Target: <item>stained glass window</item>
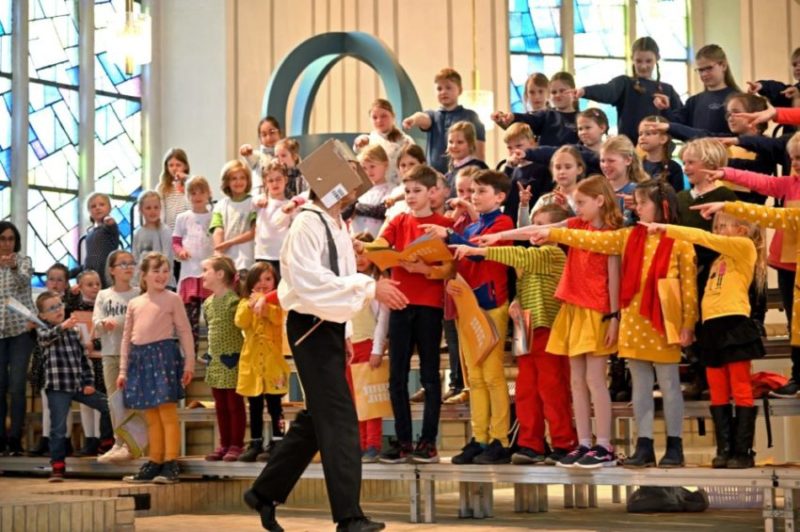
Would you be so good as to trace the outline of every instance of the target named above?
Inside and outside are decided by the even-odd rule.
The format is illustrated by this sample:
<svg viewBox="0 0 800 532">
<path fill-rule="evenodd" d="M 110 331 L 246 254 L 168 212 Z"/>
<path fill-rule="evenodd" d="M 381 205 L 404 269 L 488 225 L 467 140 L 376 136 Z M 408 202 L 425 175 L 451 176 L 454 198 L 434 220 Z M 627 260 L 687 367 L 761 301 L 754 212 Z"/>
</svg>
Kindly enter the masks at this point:
<svg viewBox="0 0 800 532">
<path fill-rule="evenodd" d="M 11 168 L 11 107 L 12 101 L 11 97 L 12 47 L 12 7 L 11 0 L 0 0 L 0 219 L 6 219 L 10 217 L 10 196 Z"/>
</svg>

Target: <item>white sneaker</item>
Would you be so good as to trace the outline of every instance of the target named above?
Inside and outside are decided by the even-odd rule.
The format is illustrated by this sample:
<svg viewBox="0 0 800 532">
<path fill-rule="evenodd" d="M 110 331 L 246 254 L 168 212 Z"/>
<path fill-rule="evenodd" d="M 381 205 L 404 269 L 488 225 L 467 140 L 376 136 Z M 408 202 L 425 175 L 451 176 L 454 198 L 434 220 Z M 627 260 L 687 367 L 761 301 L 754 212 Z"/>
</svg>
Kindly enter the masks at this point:
<svg viewBox="0 0 800 532">
<path fill-rule="evenodd" d="M 115 445 L 107 452 L 96 459 L 100 463 L 106 463 L 127 461 L 132 459 L 132 456 L 126 444 L 115 443 Z"/>
</svg>

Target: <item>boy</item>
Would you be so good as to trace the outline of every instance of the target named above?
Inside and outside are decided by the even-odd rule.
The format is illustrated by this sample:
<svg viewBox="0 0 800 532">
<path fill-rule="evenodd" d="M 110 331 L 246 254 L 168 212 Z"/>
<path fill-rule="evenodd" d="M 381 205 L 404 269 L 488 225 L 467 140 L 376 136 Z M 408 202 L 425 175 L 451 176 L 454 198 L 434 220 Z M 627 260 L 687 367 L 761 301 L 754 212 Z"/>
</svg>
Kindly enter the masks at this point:
<svg viewBox="0 0 800 532">
<path fill-rule="evenodd" d="M 439 110 L 430 110 L 415 113 L 404 119 L 402 124 L 404 129 L 408 130 L 416 126 L 427 133 L 427 151 L 426 156 L 428 164 L 440 172 L 446 173 L 448 169 L 448 159 L 446 155 L 448 129 L 453 124 L 460 121 L 469 121 L 475 126 L 477 142 L 477 149 L 475 155 L 477 159 L 484 160 L 485 154 L 485 128 L 477 113 L 458 104 L 458 99 L 462 91 L 462 83 L 460 74 L 452 68 L 444 68 L 437 73 L 434 79 L 437 93 L 437 99 L 441 106 Z"/>
<path fill-rule="evenodd" d="M 45 363 L 45 388 L 51 415 L 50 443 L 52 471 L 49 482 L 61 482 L 65 477 L 66 427 L 71 401 L 76 401 L 100 411 L 102 445 L 110 448 L 113 444 L 113 430 L 110 422 L 108 402 L 105 394 L 95 391 L 93 370 L 84 350 L 80 335 L 74 328 L 77 322 L 75 317 L 65 320 L 65 308 L 60 296 L 54 291 L 45 291 L 37 297 L 36 304 L 39 316 L 51 328 L 38 330 L 38 343 L 42 350 Z"/>
<path fill-rule="evenodd" d="M 504 213 L 517 223 L 521 192 L 528 192 L 532 195 L 529 200 L 529 205 L 534 205 L 542 195 L 551 191 L 553 187 L 553 180 L 547 165 L 542 163 L 523 160 L 514 165 L 511 157 L 516 150 L 526 151 L 537 147 L 537 142 L 529 125 L 518 122 L 511 125 L 506 131 L 503 139 L 507 147 L 509 156 L 504 171 L 511 179 L 511 186 L 504 204 Z"/>
<path fill-rule="evenodd" d="M 457 265 L 457 271 L 471 287 L 481 308 L 485 310 L 495 326 L 500 340 L 480 365 L 472 364 L 469 354 L 464 357 L 470 392 L 470 403 L 473 438 L 451 461 L 455 464 L 488 464 L 509 463 L 509 457 L 507 452 L 510 411 L 508 391 L 504 371 L 504 344 L 508 323 L 507 266 L 491 261 L 485 261 L 480 257 L 461 259 Z M 461 244 L 470 245 L 470 239 L 474 237 L 513 229 L 513 221 L 499 210 L 510 190 L 510 180 L 504 173 L 484 169 L 473 177 L 472 203 L 479 215 L 479 220 L 471 224 L 460 234 L 442 227 L 426 226 L 430 234 L 446 239 L 448 244 Z M 469 348 L 460 336 L 459 344 L 466 353 Z M 455 285 L 448 285 L 448 291 L 457 290 Z M 509 242 L 499 241 L 500 246 Z"/>
<path fill-rule="evenodd" d="M 439 369 L 444 297 L 444 285 L 442 280 L 452 272 L 452 263 L 433 267 L 418 261 L 402 263 L 402 267 L 392 268 L 391 275 L 410 302 L 406 308 L 392 311 L 389 320 L 389 360 L 390 366 L 389 389 L 394 415 L 397 441 L 379 457 L 382 463 L 403 463 L 410 459 L 416 462 L 431 463 L 439 461 L 436 445 L 441 404 L 441 389 Z M 378 239 L 367 247 L 391 247 L 400 251 L 423 235 L 425 223 L 449 228 L 453 221 L 431 210 L 431 196 L 436 194 L 437 172 L 429 166 L 421 165 L 414 168 L 403 180 L 405 196 L 410 212 L 401 214 L 391 220 Z M 420 359 L 421 385 L 425 389 L 422 434 L 415 448 L 412 447 L 412 428 L 408 389 L 408 381 L 410 361 L 415 345 Z M 363 246 L 356 244 L 357 252 L 363 251 Z"/>
</svg>

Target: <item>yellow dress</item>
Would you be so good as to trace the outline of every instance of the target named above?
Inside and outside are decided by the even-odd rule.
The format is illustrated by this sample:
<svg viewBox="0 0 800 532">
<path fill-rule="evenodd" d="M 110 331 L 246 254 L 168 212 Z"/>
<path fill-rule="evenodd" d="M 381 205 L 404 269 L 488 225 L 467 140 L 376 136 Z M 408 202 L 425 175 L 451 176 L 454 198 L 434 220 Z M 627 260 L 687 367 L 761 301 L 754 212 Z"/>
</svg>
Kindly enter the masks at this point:
<svg viewBox="0 0 800 532">
<path fill-rule="evenodd" d="M 660 239 L 659 235 L 648 235 L 645 246 L 640 284 L 640 288 L 632 299 L 630 305 L 621 310 L 621 315 L 618 344 L 618 352 L 621 357 L 659 363 L 676 363 L 680 361 L 681 352 L 680 345 L 668 344 L 665 336 L 654 329 L 650 321 L 639 313 L 644 285 Z M 681 292 L 682 318 L 681 328 L 693 330 L 698 317 L 696 278 L 696 263 L 694 249 L 690 243 L 676 240 L 671 251 L 667 278 L 679 278 Z M 623 255 L 633 228 L 624 228 L 614 231 L 592 231 L 555 229 L 550 231 L 550 240 L 570 246 L 608 255 Z M 586 323 L 574 322 L 571 328 L 586 327 Z M 551 337 L 557 332 L 555 326 Z"/>
<path fill-rule="evenodd" d="M 244 343 L 240 358 L 238 380 L 236 390 L 239 395 L 250 397 L 266 394 L 284 395 L 288 392 L 290 368 L 282 354 L 283 319 L 280 307 L 271 304 L 266 306 L 266 316 L 255 315 L 248 305 L 248 299 L 243 298 L 238 305 L 235 317 L 235 324 L 244 333 Z"/>
</svg>

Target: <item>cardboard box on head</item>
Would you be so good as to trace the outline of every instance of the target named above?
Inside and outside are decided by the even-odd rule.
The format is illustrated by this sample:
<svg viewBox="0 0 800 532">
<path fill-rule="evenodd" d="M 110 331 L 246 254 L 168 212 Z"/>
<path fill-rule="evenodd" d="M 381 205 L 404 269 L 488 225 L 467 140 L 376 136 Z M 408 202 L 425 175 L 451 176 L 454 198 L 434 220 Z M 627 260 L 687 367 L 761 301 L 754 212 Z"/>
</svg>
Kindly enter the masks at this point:
<svg viewBox="0 0 800 532">
<path fill-rule="evenodd" d="M 331 139 L 326 142 L 299 163 L 298 167 L 312 189 L 327 210 L 355 189 L 357 198 L 371 188 L 372 184 L 358 162 L 356 156 L 348 146 L 339 140 Z"/>
</svg>

